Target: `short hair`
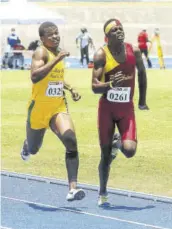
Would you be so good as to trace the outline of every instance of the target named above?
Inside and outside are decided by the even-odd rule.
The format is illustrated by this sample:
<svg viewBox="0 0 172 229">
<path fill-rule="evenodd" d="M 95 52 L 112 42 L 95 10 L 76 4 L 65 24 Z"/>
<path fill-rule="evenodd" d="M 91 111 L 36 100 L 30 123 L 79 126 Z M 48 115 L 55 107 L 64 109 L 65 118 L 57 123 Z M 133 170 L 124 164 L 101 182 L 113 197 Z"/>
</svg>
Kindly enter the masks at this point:
<svg viewBox="0 0 172 229">
<path fill-rule="evenodd" d="M 47 21 L 45 22 L 44 22 L 40 25 L 39 30 L 39 35 L 40 37 L 44 36 L 45 30 L 46 28 L 54 26 L 57 27 L 57 25 L 52 22 Z"/>
</svg>

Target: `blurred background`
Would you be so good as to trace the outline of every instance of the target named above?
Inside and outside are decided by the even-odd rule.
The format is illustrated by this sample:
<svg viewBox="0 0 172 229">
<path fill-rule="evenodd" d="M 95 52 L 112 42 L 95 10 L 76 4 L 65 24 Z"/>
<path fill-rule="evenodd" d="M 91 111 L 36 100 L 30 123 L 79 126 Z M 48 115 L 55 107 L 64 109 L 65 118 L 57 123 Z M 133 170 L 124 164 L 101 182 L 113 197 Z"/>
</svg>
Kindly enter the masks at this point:
<svg viewBox="0 0 172 229">
<path fill-rule="evenodd" d="M 172 19 L 171 15 L 172 9 L 172 2 L 170 1 L 159 0 L 155 1 L 141 0 L 128 1 L 122 0 L 115 1 L 110 0 L 106 1 L 96 0 L 91 1 L 87 0 L 83 1 L 75 0 L 71 0 L 67 1 L 63 0 L 59 1 L 51 0 L 1 0 L 1 7 L 0 11 L 1 23 L 1 31 L 0 35 L 1 43 L 1 50 L 0 52 L 1 60 L 7 49 L 7 38 L 12 28 L 15 28 L 17 36 L 20 38 L 21 42 L 25 49 L 28 49 L 30 43 L 36 40 L 39 40 L 38 31 L 39 24 L 44 21 L 54 21 L 59 27 L 61 38 L 61 47 L 64 48 L 71 53 L 72 58 L 79 59 L 80 54 L 80 50 L 76 48 L 76 43 L 75 41 L 76 37 L 80 31 L 81 27 L 86 27 L 94 42 L 94 45 L 96 49 L 104 44 L 103 24 L 110 18 L 119 18 L 123 24 L 126 35 L 126 41 L 131 43 L 137 46 L 137 39 L 139 32 L 146 28 L 150 40 L 153 35 L 155 28 L 159 28 L 164 57 L 167 58 L 167 66 L 170 67 L 172 62 L 170 58 L 172 54 L 172 42 L 171 38 L 172 30 Z M 157 52 L 155 47 L 153 47 L 150 53 L 150 57 L 157 58 Z M 26 64 L 30 59 L 30 55 L 26 52 L 24 55 Z M 94 50 L 90 50 L 91 59 Z M 69 60 L 69 66 L 73 67 Z"/>
</svg>

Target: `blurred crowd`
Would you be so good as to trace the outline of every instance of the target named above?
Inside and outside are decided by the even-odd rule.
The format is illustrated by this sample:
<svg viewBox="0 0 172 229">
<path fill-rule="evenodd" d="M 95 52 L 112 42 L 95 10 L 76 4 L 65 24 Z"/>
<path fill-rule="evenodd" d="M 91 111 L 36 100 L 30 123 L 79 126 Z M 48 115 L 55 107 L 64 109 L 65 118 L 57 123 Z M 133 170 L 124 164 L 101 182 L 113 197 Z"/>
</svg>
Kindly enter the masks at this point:
<svg viewBox="0 0 172 229">
<path fill-rule="evenodd" d="M 37 47 L 41 45 L 40 40 L 34 40 L 29 43 L 28 47 L 26 47 L 22 44 L 22 40 L 17 34 L 15 28 L 11 28 L 10 34 L 7 36 L 5 50 L 2 57 L 2 61 L 1 68 L 4 69 L 21 69 L 21 70 L 30 68 L 25 64 L 25 60 L 24 51 L 35 51 Z M 163 56 L 163 51 L 160 38 L 160 30 L 156 27 L 152 36 L 150 39 L 145 27 L 141 32 L 139 33 L 137 38 L 138 46 L 147 63 L 148 68 L 152 68 L 152 64 L 149 55 L 152 49 L 155 48 L 159 62 L 160 69 L 165 68 Z M 92 36 L 91 36 L 86 27 L 82 27 L 79 34 L 75 37 L 76 47 L 78 48 L 80 57 L 80 65 L 81 67 L 85 66 L 89 67 L 93 67 L 92 59 L 95 51 L 95 47 Z M 108 42 L 107 41 L 105 36 L 104 43 Z"/>
</svg>

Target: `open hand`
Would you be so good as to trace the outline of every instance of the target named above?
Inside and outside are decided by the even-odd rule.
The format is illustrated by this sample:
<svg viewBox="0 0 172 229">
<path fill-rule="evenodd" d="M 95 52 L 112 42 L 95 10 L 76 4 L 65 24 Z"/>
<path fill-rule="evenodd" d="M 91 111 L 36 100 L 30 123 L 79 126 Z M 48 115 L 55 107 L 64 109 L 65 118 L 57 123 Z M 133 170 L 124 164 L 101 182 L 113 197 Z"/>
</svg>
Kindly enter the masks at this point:
<svg viewBox="0 0 172 229">
<path fill-rule="evenodd" d="M 117 72 L 116 74 L 110 75 L 110 81 L 112 81 L 112 85 L 113 87 L 117 87 L 121 85 L 125 80 L 125 74 L 121 73 L 123 72 L 121 71 Z"/>
</svg>

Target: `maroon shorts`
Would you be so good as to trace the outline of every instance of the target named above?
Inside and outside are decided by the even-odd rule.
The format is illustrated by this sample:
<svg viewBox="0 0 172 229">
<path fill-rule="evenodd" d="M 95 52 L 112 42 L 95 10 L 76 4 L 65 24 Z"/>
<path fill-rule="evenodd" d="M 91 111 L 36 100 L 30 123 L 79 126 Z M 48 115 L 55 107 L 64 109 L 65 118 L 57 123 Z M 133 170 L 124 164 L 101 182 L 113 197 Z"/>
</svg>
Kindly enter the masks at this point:
<svg viewBox="0 0 172 229">
<path fill-rule="evenodd" d="M 130 140 L 137 141 L 136 128 L 135 116 L 133 102 L 127 103 L 119 103 L 109 102 L 106 98 L 102 97 L 101 97 L 99 102 L 98 115 L 98 125 L 99 135 L 100 145 L 102 145 L 111 144 L 115 128 L 115 126 L 117 126 L 120 134 L 121 136 L 122 141 L 126 140 Z"/>
</svg>

